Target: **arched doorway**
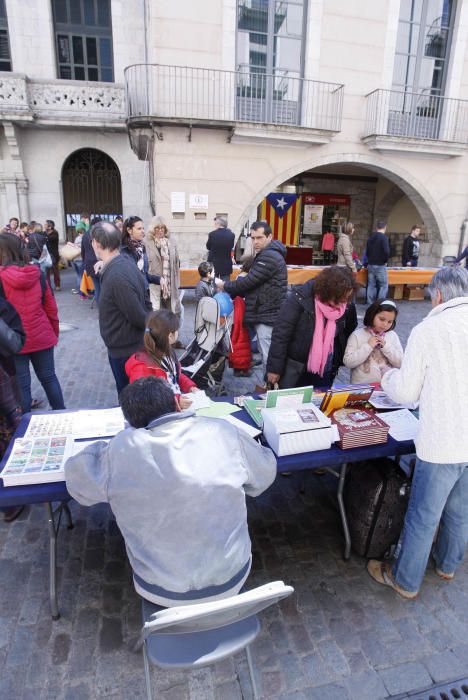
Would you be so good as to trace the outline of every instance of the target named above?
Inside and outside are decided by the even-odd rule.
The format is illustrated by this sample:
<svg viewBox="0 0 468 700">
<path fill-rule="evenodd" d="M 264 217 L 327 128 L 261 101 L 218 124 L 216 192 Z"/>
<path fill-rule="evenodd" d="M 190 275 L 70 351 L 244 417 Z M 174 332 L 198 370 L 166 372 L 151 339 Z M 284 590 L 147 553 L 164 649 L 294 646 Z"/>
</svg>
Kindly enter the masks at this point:
<svg viewBox="0 0 468 700">
<path fill-rule="evenodd" d="M 97 215 L 106 220 L 113 220 L 117 215 L 122 214 L 122 200 L 120 171 L 114 160 L 102 151 L 91 148 L 84 148 L 76 151 L 67 158 L 62 169 L 63 196 L 67 235 L 67 239 L 72 240 L 74 236 L 74 227 L 80 218 L 80 214 L 86 212 L 92 217 Z"/>
</svg>

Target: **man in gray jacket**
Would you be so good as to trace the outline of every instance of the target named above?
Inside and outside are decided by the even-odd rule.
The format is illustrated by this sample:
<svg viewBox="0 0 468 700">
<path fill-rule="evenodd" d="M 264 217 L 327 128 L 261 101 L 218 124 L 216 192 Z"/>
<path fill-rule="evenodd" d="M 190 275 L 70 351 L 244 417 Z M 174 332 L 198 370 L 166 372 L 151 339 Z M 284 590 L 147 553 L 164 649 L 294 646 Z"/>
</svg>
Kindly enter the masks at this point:
<svg viewBox="0 0 468 700">
<path fill-rule="evenodd" d="M 251 564 L 251 544 L 248 531 L 245 495 L 257 496 L 270 486 L 276 475 L 276 461 L 273 453 L 230 424 L 220 419 L 195 416 L 193 412 L 176 412 L 174 394 L 167 383 L 157 377 L 145 377 L 127 386 L 120 395 L 123 414 L 132 427 L 120 432 L 107 444 L 102 441 L 95 443 L 67 461 L 65 468 L 67 487 L 72 497 L 85 506 L 108 501 L 124 538 L 137 592 L 151 602 L 167 607 L 219 599 L 236 594 L 247 579 Z"/>
</svg>

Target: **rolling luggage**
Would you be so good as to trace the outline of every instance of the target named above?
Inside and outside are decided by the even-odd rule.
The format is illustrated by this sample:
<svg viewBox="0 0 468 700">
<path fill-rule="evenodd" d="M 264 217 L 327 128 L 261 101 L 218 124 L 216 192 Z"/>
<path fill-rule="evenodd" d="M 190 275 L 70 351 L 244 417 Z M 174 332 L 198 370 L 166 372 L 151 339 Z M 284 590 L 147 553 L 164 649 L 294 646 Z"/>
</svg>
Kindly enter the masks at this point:
<svg viewBox="0 0 468 700">
<path fill-rule="evenodd" d="M 363 462 L 352 464 L 346 477 L 344 497 L 352 545 L 355 552 L 367 558 L 382 558 L 392 546 L 397 543 L 403 525 L 410 492 L 410 479 L 398 466 L 396 462 L 387 457 Z"/>
</svg>

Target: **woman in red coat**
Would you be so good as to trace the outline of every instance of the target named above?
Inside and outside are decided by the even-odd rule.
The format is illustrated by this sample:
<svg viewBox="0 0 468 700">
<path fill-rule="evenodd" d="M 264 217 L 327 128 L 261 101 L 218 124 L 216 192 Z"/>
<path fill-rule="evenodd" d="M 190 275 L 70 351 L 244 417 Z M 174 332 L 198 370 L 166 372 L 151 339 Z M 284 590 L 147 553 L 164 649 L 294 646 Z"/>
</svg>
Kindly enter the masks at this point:
<svg viewBox="0 0 468 700">
<path fill-rule="evenodd" d="M 8 233 L 0 235 L 0 280 L 4 297 L 9 301 L 19 314 L 26 336 L 23 348 L 14 358 L 21 399 L 22 412 L 29 412 L 31 408 L 31 379 L 29 363 L 33 365 L 34 370 L 44 389 L 52 409 L 57 410 L 65 408 L 61 387 L 55 372 L 53 347 L 58 343 L 59 323 L 57 306 L 49 285 L 38 265 L 27 263 L 26 254 L 22 249 L 18 238 Z"/>
</svg>

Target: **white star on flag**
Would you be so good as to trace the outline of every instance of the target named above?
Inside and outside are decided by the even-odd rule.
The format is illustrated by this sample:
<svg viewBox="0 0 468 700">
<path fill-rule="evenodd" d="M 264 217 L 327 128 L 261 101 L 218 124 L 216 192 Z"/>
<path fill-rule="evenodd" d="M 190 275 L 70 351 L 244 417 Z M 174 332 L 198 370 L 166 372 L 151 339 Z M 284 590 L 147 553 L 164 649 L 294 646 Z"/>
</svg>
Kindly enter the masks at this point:
<svg viewBox="0 0 468 700">
<path fill-rule="evenodd" d="M 287 206 L 287 203 L 283 197 L 281 199 L 277 199 L 277 206 L 281 208 L 282 209 Z"/>
</svg>

